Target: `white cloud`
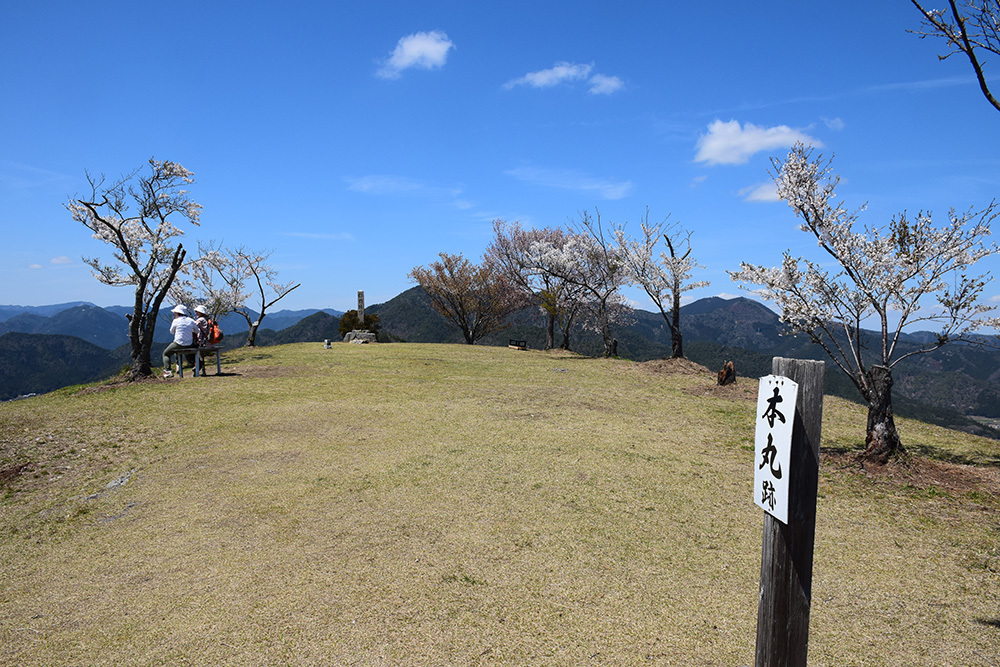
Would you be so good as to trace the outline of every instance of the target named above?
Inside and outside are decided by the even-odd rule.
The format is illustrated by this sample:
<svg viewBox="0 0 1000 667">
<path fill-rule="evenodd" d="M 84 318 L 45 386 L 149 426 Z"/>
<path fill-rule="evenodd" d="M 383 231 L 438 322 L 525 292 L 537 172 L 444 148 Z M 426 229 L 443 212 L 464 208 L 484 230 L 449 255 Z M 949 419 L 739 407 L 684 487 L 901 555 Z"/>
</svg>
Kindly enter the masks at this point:
<svg viewBox="0 0 1000 667">
<path fill-rule="evenodd" d="M 418 192 L 423 190 L 424 186 L 416 180 L 406 177 L 390 175 L 368 175 L 360 177 L 349 177 L 345 179 L 348 183 L 348 189 L 357 192 L 375 195 L 395 195 Z"/>
<path fill-rule="evenodd" d="M 600 74 L 596 74 L 589 79 L 591 86 L 589 92 L 592 94 L 612 94 L 624 87 L 624 81 L 616 76 L 611 76 Z"/>
<path fill-rule="evenodd" d="M 529 73 L 519 78 L 506 82 L 503 87 L 507 90 L 519 85 L 527 85 L 537 88 L 543 88 L 555 86 L 562 83 L 586 79 L 594 67 L 593 65 L 577 64 L 566 62 L 558 62 L 552 68 Z"/>
<path fill-rule="evenodd" d="M 408 197 L 447 203 L 461 210 L 466 210 L 476 207 L 475 202 L 460 198 L 463 193 L 462 186 L 443 186 L 425 183 L 419 180 L 404 176 L 374 174 L 358 177 L 348 177 L 344 179 L 348 184 L 348 190 L 374 196 L 391 196 Z"/>
<path fill-rule="evenodd" d="M 58 265 L 62 264 L 70 264 L 74 261 L 70 257 L 64 256 L 59 256 L 51 259 L 49 263 Z"/>
<path fill-rule="evenodd" d="M 623 80 L 619 77 L 596 73 L 591 75 L 594 69 L 594 64 L 584 64 L 561 61 L 550 68 L 529 73 L 519 78 L 508 81 L 502 85 L 504 89 L 509 90 L 517 86 L 524 85 L 536 88 L 547 88 L 579 81 L 586 81 L 590 85 L 589 93 L 596 95 L 610 95 L 622 89 L 625 85 Z"/>
<path fill-rule="evenodd" d="M 738 194 L 746 201 L 751 202 L 776 202 L 780 200 L 777 194 L 776 187 L 773 183 L 765 183 L 755 186 L 751 186 L 741 189 Z"/>
<path fill-rule="evenodd" d="M 846 123 L 842 119 L 838 117 L 834 118 L 825 118 L 825 116 L 822 120 L 829 129 L 837 131 L 841 131 L 846 127 Z"/>
<path fill-rule="evenodd" d="M 386 62 L 375 74 L 381 78 L 390 79 L 396 79 L 400 77 L 403 70 L 415 67 L 425 69 L 432 69 L 442 67 L 446 62 L 449 51 L 455 47 L 454 43 L 450 41 L 445 33 L 441 31 L 421 32 L 402 37 Z"/>
<path fill-rule="evenodd" d="M 30 269 L 35 270 L 39 270 L 43 268 L 42 265 L 38 264 L 32 264 L 27 267 Z"/>
<path fill-rule="evenodd" d="M 535 167 L 521 167 L 505 171 L 506 174 L 522 181 L 546 187 L 587 192 L 608 200 L 615 200 L 624 198 L 630 195 L 635 187 L 630 181 L 620 181 L 612 179 L 602 179 L 571 169 L 551 169 Z"/>
<path fill-rule="evenodd" d="M 768 128 L 746 123 L 742 128 L 737 120 L 726 122 L 715 120 L 708 127 L 708 133 L 701 136 L 697 143 L 698 152 L 695 158 L 695 162 L 705 162 L 710 165 L 725 164 L 746 164 L 752 156 L 761 151 L 790 147 L 798 141 L 818 147 L 823 147 L 822 142 L 800 131 L 783 125 Z"/>
</svg>

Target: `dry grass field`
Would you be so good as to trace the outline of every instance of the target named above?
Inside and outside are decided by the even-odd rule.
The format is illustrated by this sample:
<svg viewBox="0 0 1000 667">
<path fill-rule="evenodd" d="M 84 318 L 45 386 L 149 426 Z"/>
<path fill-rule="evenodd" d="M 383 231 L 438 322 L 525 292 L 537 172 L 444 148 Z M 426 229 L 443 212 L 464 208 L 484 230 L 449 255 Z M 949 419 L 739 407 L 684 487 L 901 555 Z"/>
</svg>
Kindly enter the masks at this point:
<svg viewBox="0 0 1000 667">
<path fill-rule="evenodd" d="M 297 345 L 227 352 L 221 376 L 72 388 L 0 407 L 0 665 L 749 665 L 753 663 L 763 516 L 751 499 L 755 381 L 743 379 L 735 388 L 715 388 L 714 374 L 691 364 L 590 359 L 564 354 L 453 345 Z M 998 665 L 1000 655 L 1000 443 L 906 421 L 899 425 L 905 443 L 920 454 L 907 464 L 866 471 L 851 461 L 863 438 L 864 409 L 839 399 L 826 398 L 810 635 L 810 665 Z"/>
</svg>

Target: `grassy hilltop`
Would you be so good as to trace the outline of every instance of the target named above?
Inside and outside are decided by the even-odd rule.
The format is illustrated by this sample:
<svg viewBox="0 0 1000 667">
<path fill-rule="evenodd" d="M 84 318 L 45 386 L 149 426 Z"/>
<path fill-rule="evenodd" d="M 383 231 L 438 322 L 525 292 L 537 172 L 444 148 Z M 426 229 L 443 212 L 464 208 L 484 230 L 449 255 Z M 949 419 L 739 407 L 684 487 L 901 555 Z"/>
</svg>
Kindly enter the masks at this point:
<svg viewBox="0 0 1000 667">
<path fill-rule="evenodd" d="M 751 499 L 755 381 L 718 389 L 713 374 L 687 362 L 632 362 L 464 345 L 293 345 L 226 352 L 223 376 L 72 388 L 0 407 L 0 664 L 23 665 L 631 665 L 752 665 L 763 515 Z M 848 458 L 863 440 L 864 408 L 835 397 L 825 402 L 810 643 L 810 665 L 996 665 L 1000 650 L 1000 443 L 903 419 L 899 425 L 905 444 L 922 455 L 909 466 L 862 472 Z"/>
</svg>

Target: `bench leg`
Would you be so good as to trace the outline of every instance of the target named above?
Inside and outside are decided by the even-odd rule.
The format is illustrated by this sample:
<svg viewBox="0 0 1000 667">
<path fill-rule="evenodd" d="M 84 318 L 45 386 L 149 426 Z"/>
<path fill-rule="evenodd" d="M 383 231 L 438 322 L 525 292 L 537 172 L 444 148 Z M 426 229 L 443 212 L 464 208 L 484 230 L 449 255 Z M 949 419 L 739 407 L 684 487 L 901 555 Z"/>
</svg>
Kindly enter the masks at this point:
<svg viewBox="0 0 1000 667">
<path fill-rule="evenodd" d="M 216 354 L 217 368 L 217 375 L 221 375 L 221 352 L 217 350 L 215 354 Z"/>
</svg>

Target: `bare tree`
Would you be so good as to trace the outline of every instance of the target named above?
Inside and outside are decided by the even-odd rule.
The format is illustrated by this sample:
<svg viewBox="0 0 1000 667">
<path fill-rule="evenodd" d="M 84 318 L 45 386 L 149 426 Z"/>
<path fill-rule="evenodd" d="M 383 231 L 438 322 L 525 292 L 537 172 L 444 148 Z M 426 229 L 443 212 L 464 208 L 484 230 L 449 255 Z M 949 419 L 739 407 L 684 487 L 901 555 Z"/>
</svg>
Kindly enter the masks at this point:
<svg viewBox="0 0 1000 667">
<path fill-rule="evenodd" d="M 148 174 L 140 168 L 106 186 L 104 175 L 96 179 L 87 173 L 91 194 L 85 199 L 71 198 L 66 205 L 73 219 L 91 230 L 95 238 L 111 246 L 115 263 L 107 263 L 97 258 L 84 258 L 98 280 L 106 285 L 134 287 L 133 311 L 129 319 L 129 335 L 131 362 L 130 380 L 135 380 L 152 375 L 150 353 L 159 309 L 185 259 L 186 253 L 182 244 L 173 240 L 185 233 L 175 223 L 179 217 L 194 225 L 198 225 L 202 207 L 191 199 L 185 185 L 193 183 L 193 173 L 177 163 L 150 158 Z"/>
<path fill-rule="evenodd" d="M 691 281 L 692 270 L 700 267 L 691 256 L 691 237 L 693 232 L 684 230 L 676 223 L 668 225 L 668 218 L 654 225 L 650 225 L 648 208 L 642 223 L 642 241 L 636 241 L 626 236 L 623 231 L 619 232 L 618 243 L 622 257 L 630 272 L 632 281 L 641 286 L 660 311 L 671 333 L 672 347 L 671 358 L 683 358 L 683 338 L 680 325 L 680 307 L 683 293 L 707 286 L 709 281 Z M 667 248 L 667 252 L 661 252 L 659 261 L 653 256 L 662 236 Z"/>
<path fill-rule="evenodd" d="M 971 277 L 967 271 L 982 258 L 998 253 L 995 245 L 985 243 L 990 223 L 997 215 L 994 202 L 982 210 L 959 215 L 952 209 L 947 226 L 934 228 L 929 212 L 911 218 L 904 212 L 893 218 L 887 229 L 866 227 L 862 233 L 853 229 L 861 209 L 852 213 L 833 201 L 838 180 L 828 162 L 801 144 L 795 145 L 784 161 L 772 160 L 777 193 L 803 221 L 801 229 L 815 236 L 821 249 L 838 265 L 838 272 L 832 275 L 820 264 L 785 254 L 782 267 L 768 268 L 743 263 L 740 270 L 729 275 L 740 284 L 761 286 L 757 293 L 780 306 L 782 321 L 822 347 L 835 364 L 848 376 L 868 404 L 865 459 L 879 463 L 905 451 L 895 426 L 892 405 L 892 368 L 906 357 L 933 351 L 952 341 L 974 341 L 978 329 L 1000 327 L 1000 319 L 988 316 L 996 308 L 981 303 L 983 289 L 992 279 L 986 274 Z M 935 339 L 914 349 L 902 350 L 899 344 L 904 326 L 922 322 L 941 327 Z M 879 324 L 871 361 L 863 325 L 871 319 Z"/>
<path fill-rule="evenodd" d="M 508 316 L 525 305 L 523 298 L 508 276 L 493 262 L 486 260 L 480 265 L 473 264 L 460 254 L 439 253 L 440 261 L 430 263 L 426 268 L 422 266 L 415 267 L 408 276 L 420 285 L 428 295 L 434 308 L 450 322 L 461 330 L 466 342 L 471 345 L 488 334 L 509 327 Z"/>
<path fill-rule="evenodd" d="M 498 219 L 493 222 L 495 236 L 486 252 L 488 258 L 495 263 L 522 292 L 526 298 L 534 302 L 547 317 L 545 350 L 555 348 L 555 329 L 557 323 L 562 322 L 564 327 L 562 347 L 569 349 L 569 329 L 579 306 L 580 288 L 553 274 L 540 268 L 532 261 L 531 248 L 533 243 L 547 243 L 557 248 L 563 248 L 570 237 L 562 228 L 523 229 L 518 222 L 510 223 Z"/>
<path fill-rule="evenodd" d="M 622 228 L 613 224 L 606 231 L 598 211 L 593 218 L 586 211 L 581 214 L 577 233 L 572 235 L 561 248 L 548 241 L 534 242 L 531 246 L 531 262 L 534 267 L 581 289 L 587 295 L 582 303 L 589 304 L 593 321 L 604 342 L 604 356 L 609 357 L 617 354 L 617 342 L 612 333 L 612 325 L 631 310 L 624 303 L 619 290 L 630 281 L 626 265 L 616 242 Z"/>
<path fill-rule="evenodd" d="M 990 91 L 984 69 L 984 56 L 991 54 L 1000 56 L 1000 0 L 967 0 L 963 2 L 949 0 L 947 9 L 927 9 L 917 0 L 910 0 L 924 18 L 922 29 L 910 31 L 921 38 L 932 37 L 945 38 L 949 50 L 938 58 L 944 60 L 958 53 L 964 54 L 970 62 L 976 75 L 981 91 L 992 106 L 1000 112 L 1000 103 Z"/>
</svg>

